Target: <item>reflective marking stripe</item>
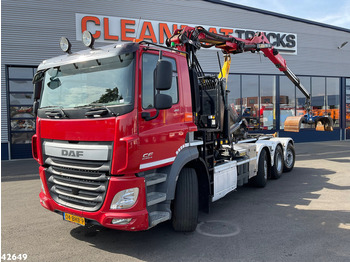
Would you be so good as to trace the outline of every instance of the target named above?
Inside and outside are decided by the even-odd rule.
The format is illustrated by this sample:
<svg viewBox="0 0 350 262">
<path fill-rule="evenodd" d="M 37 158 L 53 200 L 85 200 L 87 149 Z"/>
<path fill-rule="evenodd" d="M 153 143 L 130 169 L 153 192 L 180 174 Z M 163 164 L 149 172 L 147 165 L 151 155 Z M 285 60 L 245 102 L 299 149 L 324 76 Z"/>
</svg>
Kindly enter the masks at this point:
<svg viewBox="0 0 350 262">
<path fill-rule="evenodd" d="M 153 162 L 142 164 L 140 165 L 139 169 L 143 169 L 160 165 L 172 162 L 174 161 L 176 157 L 172 157 L 170 158 L 169 158 Z M 203 144 L 203 141 L 198 140 L 194 140 L 194 141 L 187 143 L 183 144 L 176 152 L 176 155 L 178 155 L 183 148 L 201 145 Z"/>
<path fill-rule="evenodd" d="M 185 143 L 185 147 L 196 146 L 203 145 L 203 141 L 198 140 L 194 140 L 188 143 Z"/>
<path fill-rule="evenodd" d="M 172 162 L 175 160 L 175 157 L 170 157 L 172 158 L 169 158 L 161 160 L 148 163 L 142 164 L 141 164 L 139 169 L 143 169 L 156 166 Z"/>
</svg>

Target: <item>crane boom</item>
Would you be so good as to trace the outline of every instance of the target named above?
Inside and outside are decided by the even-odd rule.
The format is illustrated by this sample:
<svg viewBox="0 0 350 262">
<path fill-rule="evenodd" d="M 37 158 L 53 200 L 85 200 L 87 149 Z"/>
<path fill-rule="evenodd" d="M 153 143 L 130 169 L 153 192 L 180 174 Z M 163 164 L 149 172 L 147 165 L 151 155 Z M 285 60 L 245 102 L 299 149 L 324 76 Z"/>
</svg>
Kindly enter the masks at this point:
<svg viewBox="0 0 350 262">
<path fill-rule="evenodd" d="M 315 124 L 316 130 L 323 131 L 333 131 L 333 120 L 328 116 L 313 116 L 311 109 L 311 95 L 302 84 L 300 80 L 288 67 L 286 61 L 272 45 L 263 32 L 257 32 L 251 39 L 243 39 L 228 35 L 223 35 L 207 31 L 206 29 L 201 26 L 193 27 L 188 26 L 181 29 L 177 29 L 170 38 L 166 40 L 167 45 L 175 48 L 180 51 L 184 51 L 188 53 L 188 57 L 189 65 L 200 68 L 197 60 L 195 56 L 196 51 L 202 48 L 208 48 L 213 47 L 221 49 L 226 54 L 236 54 L 246 52 L 256 52 L 261 51 L 277 68 L 277 69 L 285 74 L 302 93 L 305 97 L 305 106 L 306 114 L 303 116 L 286 118 L 284 131 L 298 132 L 300 128 L 301 123 Z"/>
</svg>

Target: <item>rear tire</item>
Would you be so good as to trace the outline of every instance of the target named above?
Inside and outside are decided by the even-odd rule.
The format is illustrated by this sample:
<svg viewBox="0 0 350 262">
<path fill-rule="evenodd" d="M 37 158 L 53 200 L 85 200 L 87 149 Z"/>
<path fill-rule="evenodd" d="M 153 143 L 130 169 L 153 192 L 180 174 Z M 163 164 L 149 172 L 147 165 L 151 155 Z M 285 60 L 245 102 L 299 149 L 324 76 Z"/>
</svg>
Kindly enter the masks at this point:
<svg viewBox="0 0 350 262">
<path fill-rule="evenodd" d="M 263 188 L 264 187 L 266 186 L 267 180 L 269 173 L 270 168 L 266 150 L 263 149 L 260 154 L 258 164 L 258 170 L 257 174 L 252 180 L 254 186 Z"/>
<path fill-rule="evenodd" d="M 196 229 L 198 221 L 198 204 L 199 206 L 198 181 L 197 176 L 195 170 L 191 168 L 183 168 L 180 172 L 176 187 L 172 218 L 172 224 L 175 231 L 186 232 L 192 232 Z"/>
<path fill-rule="evenodd" d="M 271 177 L 271 178 L 275 179 L 279 179 L 282 175 L 284 167 L 284 159 L 282 147 L 279 145 L 278 145 L 275 150 L 274 159 L 274 164 L 272 168 Z"/>
<path fill-rule="evenodd" d="M 287 147 L 286 154 L 286 158 L 284 160 L 284 164 L 283 171 L 285 172 L 289 172 L 293 169 L 295 162 L 295 151 L 294 147 L 290 142 Z"/>
</svg>

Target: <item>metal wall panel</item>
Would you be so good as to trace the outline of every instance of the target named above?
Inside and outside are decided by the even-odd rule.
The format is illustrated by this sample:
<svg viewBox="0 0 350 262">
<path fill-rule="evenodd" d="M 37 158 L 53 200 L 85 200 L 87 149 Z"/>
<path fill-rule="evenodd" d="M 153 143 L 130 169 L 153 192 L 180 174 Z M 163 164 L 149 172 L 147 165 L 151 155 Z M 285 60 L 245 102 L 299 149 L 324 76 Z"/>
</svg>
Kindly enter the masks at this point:
<svg viewBox="0 0 350 262">
<path fill-rule="evenodd" d="M 350 45 L 345 46 L 342 50 L 337 48 L 341 43 L 350 40 L 350 33 L 346 30 L 338 30 L 268 14 L 231 7 L 206 1 L 194 0 L 189 1 L 159 0 L 148 0 L 128 1 L 122 0 L 96 1 L 88 0 L 64 1 L 48 0 L 44 1 L 36 0 L 25 0 L 21 1 L 9 0 L 1 1 L 2 9 L 2 40 L 1 79 L 1 138 L 3 143 L 8 140 L 5 70 L 5 65 L 38 65 L 42 60 L 61 54 L 58 43 L 60 36 L 67 36 L 71 41 L 73 46 L 72 51 L 77 51 L 84 48 L 81 42 L 75 40 L 75 13 L 110 16 L 115 16 L 184 23 L 261 30 L 293 33 L 297 34 L 298 44 L 298 55 L 284 55 L 289 66 L 296 74 L 303 75 L 336 76 L 350 76 Z M 231 72 L 242 73 L 278 74 L 274 66 L 261 55 L 257 54 L 241 54 L 233 57 Z M 215 51 L 200 51 L 200 61 L 205 71 L 218 72 L 218 66 Z M 102 45 L 98 42 L 96 46 Z"/>
<path fill-rule="evenodd" d="M 5 66 L 2 65 L 1 68 L 1 143 L 7 143 L 9 139 L 8 138 L 8 127 L 7 106 L 7 94 L 6 87 L 5 70 Z"/>
</svg>

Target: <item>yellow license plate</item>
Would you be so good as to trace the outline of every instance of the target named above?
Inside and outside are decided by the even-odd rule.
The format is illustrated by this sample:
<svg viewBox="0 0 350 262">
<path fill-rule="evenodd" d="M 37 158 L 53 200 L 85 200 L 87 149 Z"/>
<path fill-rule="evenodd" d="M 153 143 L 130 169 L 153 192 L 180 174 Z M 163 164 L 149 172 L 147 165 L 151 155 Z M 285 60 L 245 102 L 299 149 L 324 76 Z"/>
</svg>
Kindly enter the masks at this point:
<svg viewBox="0 0 350 262">
<path fill-rule="evenodd" d="M 85 218 L 74 215 L 72 215 L 67 213 L 63 213 L 63 218 L 64 220 L 72 222 L 80 225 L 85 226 Z"/>
</svg>

